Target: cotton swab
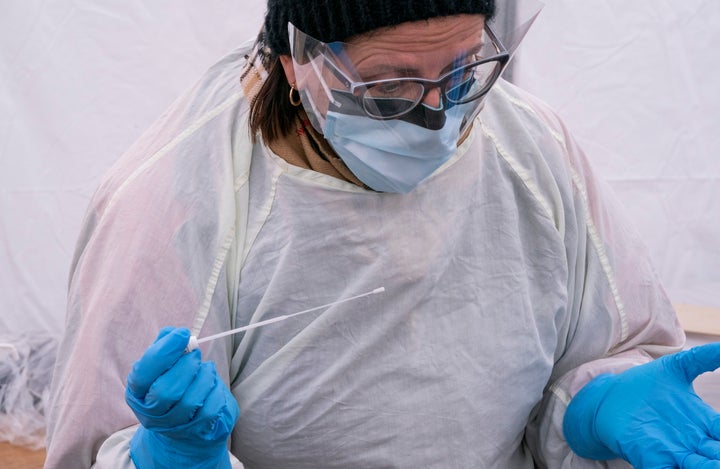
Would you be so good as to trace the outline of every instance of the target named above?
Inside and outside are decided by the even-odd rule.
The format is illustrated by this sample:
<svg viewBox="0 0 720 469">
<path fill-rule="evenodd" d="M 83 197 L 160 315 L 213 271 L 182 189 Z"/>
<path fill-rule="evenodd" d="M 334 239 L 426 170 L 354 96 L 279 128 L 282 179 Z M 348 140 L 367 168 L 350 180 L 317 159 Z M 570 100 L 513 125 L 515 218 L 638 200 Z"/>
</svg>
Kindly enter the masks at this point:
<svg viewBox="0 0 720 469">
<path fill-rule="evenodd" d="M 253 329 L 273 323 L 278 322 L 297 316 L 339 304 L 357 299 L 374 294 L 385 292 L 385 287 L 380 287 L 371 291 L 361 294 L 343 299 L 333 302 L 294 313 L 280 316 L 250 324 L 239 328 L 233 329 L 198 339 L 196 336 L 191 336 L 188 343 L 187 351 L 191 351 L 197 349 L 199 344 L 245 331 Z"/>
</svg>

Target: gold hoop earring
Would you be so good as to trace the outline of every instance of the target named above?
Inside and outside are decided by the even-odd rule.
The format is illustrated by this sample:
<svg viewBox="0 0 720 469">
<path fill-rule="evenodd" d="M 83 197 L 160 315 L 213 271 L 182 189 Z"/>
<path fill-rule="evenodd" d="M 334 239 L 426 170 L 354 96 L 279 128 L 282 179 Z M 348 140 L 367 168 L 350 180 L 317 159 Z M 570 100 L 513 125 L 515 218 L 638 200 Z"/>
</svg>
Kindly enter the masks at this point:
<svg viewBox="0 0 720 469">
<path fill-rule="evenodd" d="M 290 84 L 289 100 L 292 105 L 296 107 L 300 106 L 302 102 L 301 103 L 300 95 L 298 91 L 295 87 L 295 83 Z"/>
</svg>

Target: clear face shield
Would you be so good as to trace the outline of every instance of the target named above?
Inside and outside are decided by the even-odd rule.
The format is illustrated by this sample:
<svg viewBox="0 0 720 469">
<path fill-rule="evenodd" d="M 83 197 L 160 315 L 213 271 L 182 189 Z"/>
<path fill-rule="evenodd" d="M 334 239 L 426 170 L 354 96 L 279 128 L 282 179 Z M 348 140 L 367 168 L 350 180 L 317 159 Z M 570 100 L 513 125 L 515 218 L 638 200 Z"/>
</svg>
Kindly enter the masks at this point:
<svg viewBox="0 0 720 469">
<path fill-rule="evenodd" d="M 323 134 L 352 172 L 367 185 L 378 191 L 408 192 L 454 154 L 458 143 L 482 108 L 483 99 L 504 70 L 517 46 L 539 11 L 539 6 L 529 20 L 513 21 L 512 31 L 506 35 L 513 47 L 509 50 L 495 31 L 495 25 L 507 25 L 506 17 L 487 25 L 478 20 L 477 31 L 466 30 L 462 37 L 447 50 L 419 51 L 392 50 L 386 47 L 366 48 L 367 43 L 375 39 L 372 35 L 361 37 L 354 41 L 325 43 L 306 34 L 289 23 L 289 37 L 297 88 L 304 108 L 313 127 Z M 539 4 L 533 0 L 519 0 L 519 4 L 528 3 Z"/>
<path fill-rule="evenodd" d="M 450 61 L 451 69 L 435 79 L 415 76 L 416 70 L 433 68 L 414 62 L 412 71 L 402 66 L 388 66 L 397 60 L 390 54 L 384 58 L 374 57 L 374 66 L 361 68 L 355 67 L 353 58 L 363 54 L 355 52 L 362 46 L 340 42 L 324 43 L 309 36 L 290 24 L 289 28 L 297 85 L 306 111 L 317 130 L 324 133 L 328 111 L 380 120 L 397 119 L 435 131 L 443 128 L 447 121 L 448 114 L 463 113 L 462 123 L 467 124 L 480 107 L 483 97 L 498 78 L 509 59 L 509 54 L 487 25 L 476 33 L 477 51 L 460 50 Z M 427 103 L 427 95 L 435 90 L 438 98 L 432 103 Z"/>
</svg>

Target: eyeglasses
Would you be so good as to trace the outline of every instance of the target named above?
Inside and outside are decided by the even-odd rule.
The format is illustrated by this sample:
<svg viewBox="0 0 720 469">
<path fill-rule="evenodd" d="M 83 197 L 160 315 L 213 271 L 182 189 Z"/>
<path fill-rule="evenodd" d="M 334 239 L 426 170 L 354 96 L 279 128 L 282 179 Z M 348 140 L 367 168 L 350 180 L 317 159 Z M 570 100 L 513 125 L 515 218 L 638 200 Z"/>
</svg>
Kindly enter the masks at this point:
<svg viewBox="0 0 720 469">
<path fill-rule="evenodd" d="M 448 107 L 467 103 L 478 99 L 485 95 L 497 80 L 509 60 L 509 53 L 491 30 L 489 26 L 485 25 L 485 30 L 495 51 L 495 55 L 468 63 L 452 70 L 435 80 L 419 78 L 396 78 L 359 82 L 353 80 L 329 59 L 324 60 L 328 68 L 347 89 L 347 93 L 351 94 L 369 117 L 382 120 L 399 118 L 411 112 L 426 96 L 431 90 L 438 88 L 442 92 L 443 102 L 448 102 Z"/>
</svg>

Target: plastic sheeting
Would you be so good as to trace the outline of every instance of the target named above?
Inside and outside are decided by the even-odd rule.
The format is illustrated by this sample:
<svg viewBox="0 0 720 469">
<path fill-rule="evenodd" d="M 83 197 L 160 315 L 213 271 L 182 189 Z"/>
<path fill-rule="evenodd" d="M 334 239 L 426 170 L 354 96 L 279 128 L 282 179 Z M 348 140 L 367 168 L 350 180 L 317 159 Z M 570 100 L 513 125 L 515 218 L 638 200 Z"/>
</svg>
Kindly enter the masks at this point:
<svg viewBox="0 0 720 469">
<path fill-rule="evenodd" d="M 50 380 L 56 356 L 58 343 L 55 337 L 44 335 L 23 335 L 11 337 L 0 335 L 0 442 L 6 442 L 38 449 L 44 446 L 45 428 L 45 410 L 49 395 Z"/>
</svg>

